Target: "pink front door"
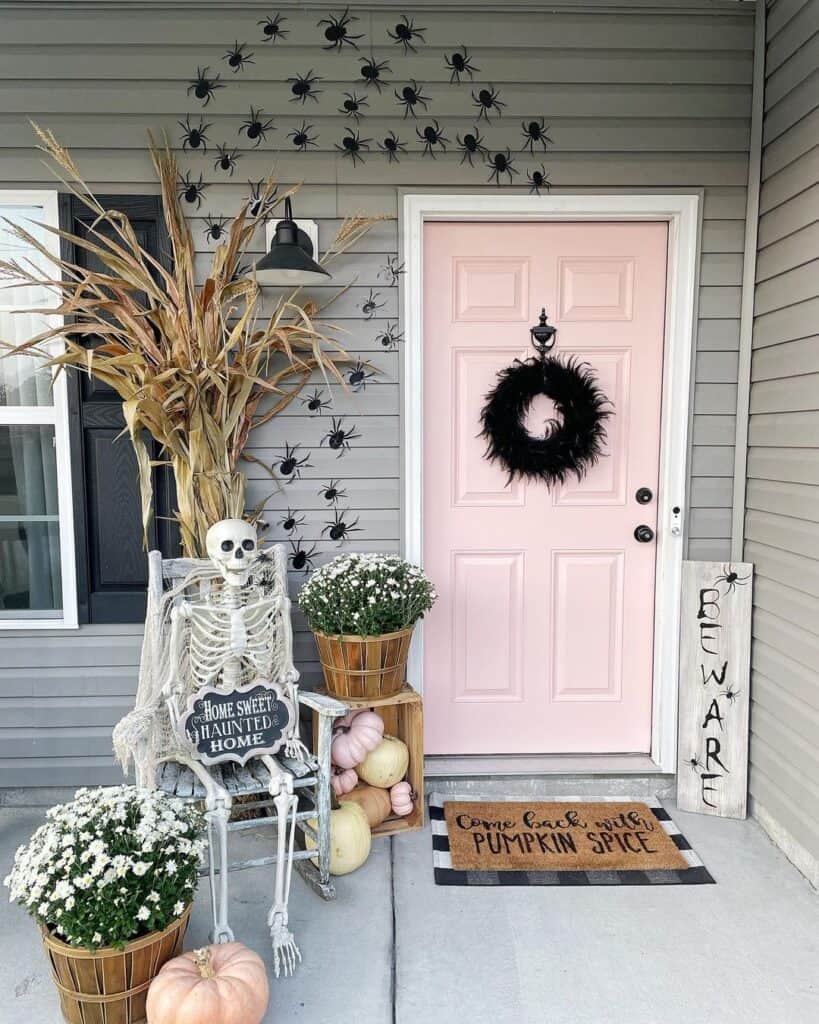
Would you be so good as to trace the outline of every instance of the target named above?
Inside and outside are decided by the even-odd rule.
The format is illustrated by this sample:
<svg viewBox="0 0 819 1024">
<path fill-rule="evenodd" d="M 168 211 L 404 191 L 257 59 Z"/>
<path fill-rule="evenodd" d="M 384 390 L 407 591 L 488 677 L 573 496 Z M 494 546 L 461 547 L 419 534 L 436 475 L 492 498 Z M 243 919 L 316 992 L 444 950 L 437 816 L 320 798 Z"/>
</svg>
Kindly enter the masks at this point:
<svg viewBox="0 0 819 1024">
<path fill-rule="evenodd" d="M 639 523 L 656 530 L 666 278 L 667 226 L 659 223 L 428 223 L 424 233 L 424 383 L 423 514 L 424 564 L 441 597 L 424 625 L 424 687 L 427 754 L 648 752 L 651 735 L 655 570 L 655 542 L 639 543 L 633 533 Z M 503 469 L 484 459 L 485 443 L 480 437 L 480 411 L 500 369 L 531 353 L 529 331 L 543 305 L 558 329 L 556 354 L 579 356 L 593 367 L 615 410 L 608 422 L 607 455 L 580 484 L 574 479 L 551 491 L 542 483 L 507 482 Z M 634 494 L 645 486 L 654 495 L 648 504 L 639 505 Z M 541 423 L 548 410 L 541 405 L 536 421 Z"/>
</svg>

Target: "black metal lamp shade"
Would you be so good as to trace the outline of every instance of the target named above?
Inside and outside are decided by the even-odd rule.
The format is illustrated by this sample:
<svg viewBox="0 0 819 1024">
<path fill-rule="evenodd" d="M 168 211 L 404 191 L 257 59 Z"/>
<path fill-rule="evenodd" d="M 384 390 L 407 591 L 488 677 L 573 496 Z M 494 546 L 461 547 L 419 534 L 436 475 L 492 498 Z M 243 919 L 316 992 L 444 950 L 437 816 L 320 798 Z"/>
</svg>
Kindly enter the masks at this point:
<svg viewBox="0 0 819 1024">
<path fill-rule="evenodd" d="M 276 225 L 274 238 L 268 252 L 256 265 L 256 281 L 263 286 L 295 286 L 321 283 L 332 275 L 312 258 L 312 245 L 304 232 L 300 231 L 292 217 L 290 198 L 285 200 L 285 217 Z"/>
</svg>

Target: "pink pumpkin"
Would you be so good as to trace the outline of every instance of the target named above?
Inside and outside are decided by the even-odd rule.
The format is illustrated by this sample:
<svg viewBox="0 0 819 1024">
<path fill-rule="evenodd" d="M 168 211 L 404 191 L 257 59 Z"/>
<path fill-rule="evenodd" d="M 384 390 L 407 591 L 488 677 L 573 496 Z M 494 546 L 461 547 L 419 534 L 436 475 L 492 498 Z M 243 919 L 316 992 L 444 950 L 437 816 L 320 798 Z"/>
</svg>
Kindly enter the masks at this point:
<svg viewBox="0 0 819 1024">
<path fill-rule="evenodd" d="M 374 750 L 383 741 L 384 723 L 380 716 L 371 711 L 364 711 L 351 716 L 345 716 L 334 730 L 331 748 L 331 757 L 334 764 L 346 769 L 353 768 L 361 763 L 370 751 Z"/>
<path fill-rule="evenodd" d="M 147 998 L 146 1012 L 148 1024 L 260 1024 L 267 1009 L 269 993 L 265 964 L 257 954 L 240 943 L 234 942 L 209 946 L 186 953 L 167 962 L 150 985 Z"/>
<path fill-rule="evenodd" d="M 397 815 L 402 816 L 408 816 L 414 809 L 414 795 L 410 783 L 406 781 L 401 781 L 392 786 L 390 790 L 390 798 L 393 812 Z"/>
<path fill-rule="evenodd" d="M 331 781 L 332 788 L 336 796 L 339 797 L 353 790 L 358 783 L 358 776 L 353 768 L 342 768 L 338 766 L 334 766 Z"/>
</svg>

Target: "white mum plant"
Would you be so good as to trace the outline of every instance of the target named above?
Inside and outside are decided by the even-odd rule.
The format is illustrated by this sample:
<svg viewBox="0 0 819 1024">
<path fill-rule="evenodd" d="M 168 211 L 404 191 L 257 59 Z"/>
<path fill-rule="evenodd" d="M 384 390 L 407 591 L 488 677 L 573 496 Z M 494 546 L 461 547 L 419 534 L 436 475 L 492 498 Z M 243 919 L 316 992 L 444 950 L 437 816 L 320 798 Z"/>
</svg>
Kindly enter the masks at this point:
<svg viewBox="0 0 819 1024">
<path fill-rule="evenodd" d="M 72 802 L 50 808 L 46 821 L 16 853 L 13 868 L 4 883 L 10 890 L 10 900 L 20 903 L 40 923 L 68 944 L 95 950 L 104 946 L 123 947 L 128 941 L 164 928 L 181 915 L 193 898 L 197 885 L 198 869 L 204 850 L 202 814 L 193 808 L 158 791 L 124 786 L 78 790 Z"/>
<path fill-rule="evenodd" d="M 298 602 L 312 629 L 328 634 L 353 634 L 375 636 L 408 628 L 431 608 L 437 596 L 433 585 L 420 568 L 397 556 L 353 553 L 339 556 L 315 571 L 299 592 Z"/>
</svg>

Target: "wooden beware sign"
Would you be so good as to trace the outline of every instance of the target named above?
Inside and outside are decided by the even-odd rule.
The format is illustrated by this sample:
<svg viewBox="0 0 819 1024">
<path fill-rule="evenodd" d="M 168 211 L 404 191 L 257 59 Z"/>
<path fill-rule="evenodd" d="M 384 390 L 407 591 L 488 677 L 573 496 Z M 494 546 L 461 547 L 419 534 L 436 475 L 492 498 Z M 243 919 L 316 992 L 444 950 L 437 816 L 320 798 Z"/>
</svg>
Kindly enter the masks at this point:
<svg viewBox="0 0 819 1024">
<path fill-rule="evenodd" d="M 216 764 L 232 760 L 243 765 L 252 757 L 276 753 L 284 743 L 285 735 L 295 720 L 294 707 L 277 684 L 259 680 L 245 686 L 226 691 L 210 687 L 203 688 L 189 698 L 187 710 L 181 721 L 182 729 L 190 742 L 195 756 L 205 764 Z"/>
<path fill-rule="evenodd" d="M 679 701 L 679 725 L 677 803 L 679 809 L 735 818 L 746 818 L 750 695 L 750 654 L 753 565 L 748 563 L 687 562 L 683 563 Z"/>
</svg>

